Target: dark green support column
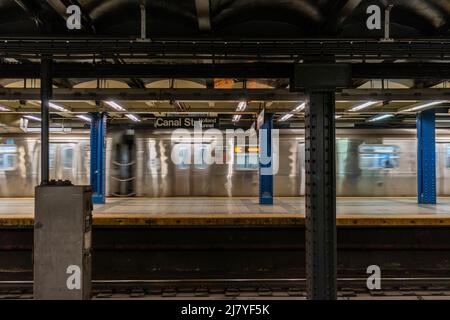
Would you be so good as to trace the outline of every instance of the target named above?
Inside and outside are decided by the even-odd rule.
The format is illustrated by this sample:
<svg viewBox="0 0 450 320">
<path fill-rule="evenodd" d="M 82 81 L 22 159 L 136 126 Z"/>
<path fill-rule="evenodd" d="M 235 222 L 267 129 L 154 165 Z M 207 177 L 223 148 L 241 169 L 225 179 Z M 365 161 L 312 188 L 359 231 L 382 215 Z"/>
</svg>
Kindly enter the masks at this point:
<svg viewBox="0 0 450 320">
<path fill-rule="evenodd" d="M 308 298 L 324 300 L 336 299 L 336 213 L 335 164 L 335 122 L 334 115 L 335 103 L 334 92 L 330 91 L 307 92 L 307 98 L 305 112 L 305 136 L 306 184 L 305 193 L 306 215 L 306 242 L 307 254 L 306 258 L 307 290 Z"/>
<path fill-rule="evenodd" d="M 46 184 L 49 180 L 49 120 L 49 103 L 51 99 L 52 95 L 52 59 L 49 57 L 43 57 L 41 60 L 41 76 L 40 78 L 41 82 L 40 86 L 41 104 L 41 184 Z"/>
<path fill-rule="evenodd" d="M 336 211 L 335 140 L 335 91 L 339 88 L 344 88 L 349 86 L 351 82 L 351 70 L 349 65 L 333 63 L 308 63 L 295 65 L 294 79 L 291 83 L 292 90 L 306 91 L 305 124 L 305 159 L 306 177 L 305 200 L 306 228 L 306 265 L 307 295 L 308 299 L 321 300 L 331 300 L 336 299 L 337 258 L 336 231 Z"/>
</svg>

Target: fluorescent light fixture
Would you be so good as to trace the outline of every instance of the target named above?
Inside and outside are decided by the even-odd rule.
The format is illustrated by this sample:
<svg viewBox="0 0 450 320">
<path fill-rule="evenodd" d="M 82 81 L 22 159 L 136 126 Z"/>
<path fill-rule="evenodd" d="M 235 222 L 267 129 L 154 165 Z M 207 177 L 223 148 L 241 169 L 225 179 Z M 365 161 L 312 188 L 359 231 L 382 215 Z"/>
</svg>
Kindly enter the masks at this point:
<svg viewBox="0 0 450 320">
<path fill-rule="evenodd" d="M 243 111 L 245 110 L 247 106 L 247 102 L 243 101 L 239 103 L 237 107 L 236 111 Z"/>
<path fill-rule="evenodd" d="M 234 115 L 232 120 L 233 122 L 237 122 L 241 119 L 241 115 Z"/>
<path fill-rule="evenodd" d="M 55 110 L 62 112 L 70 112 L 69 110 L 63 107 L 52 102 L 49 102 L 49 107 Z"/>
<path fill-rule="evenodd" d="M 247 102 L 245 101 L 240 101 L 236 109 L 236 111 L 240 112 L 245 110 L 247 106 Z M 234 115 L 232 120 L 233 122 L 237 122 L 241 119 L 241 115 Z"/>
<path fill-rule="evenodd" d="M 342 117 L 342 115 L 335 115 L 335 119 L 343 118 Z"/>
<path fill-rule="evenodd" d="M 11 109 L 5 106 L 1 105 L 0 106 L 0 111 L 4 112 L 8 112 L 12 110 Z"/>
<path fill-rule="evenodd" d="M 41 118 L 40 118 L 36 116 L 30 115 L 27 115 L 23 116 L 23 117 L 30 120 L 41 121 Z"/>
<path fill-rule="evenodd" d="M 441 104 L 447 102 L 447 101 L 443 100 L 445 101 L 437 101 L 429 102 L 424 104 L 420 104 L 413 107 L 408 108 L 403 110 L 400 110 L 400 112 L 412 112 L 416 111 L 430 107 Z"/>
<path fill-rule="evenodd" d="M 135 115 L 131 114 L 125 114 L 125 116 L 133 121 L 138 122 L 142 121 L 141 120 L 140 118 Z"/>
<path fill-rule="evenodd" d="M 362 110 L 374 105 L 378 103 L 378 101 L 370 101 L 354 106 L 347 111 L 351 112 L 354 112 Z"/>
<path fill-rule="evenodd" d="M 78 116 L 78 118 L 88 122 L 91 122 L 92 121 L 91 117 L 84 115 L 76 115 L 77 118 Z"/>
<path fill-rule="evenodd" d="M 284 115 L 278 120 L 281 121 L 285 121 L 291 118 L 293 115 L 292 113 L 289 113 Z"/>
<path fill-rule="evenodd" d="M 105 101 L 105 103 L 117 111 L 125 111 L 127 110 L 115 102 L 113 101 Z"/>
<path fill-rule="evenodd" d="M 306 103 L 304 102 L 302 103 L 292 110 L 292 112 L 300 112 L 304 110 L 306 105 Z"/>
<path fill-rule="evenodd" d="M 369 119 L 368 122 L 373 122 L 382 120 L 390 118 L 394 116 L 393 114 L 385 114 L 383 115 L 379 115 Z"/>
<path fill-rule="evenodd" d="M 54 133 L 68 133 L 72 132 L 72 128 L 49 128 L 49 132 Z M 36 133 L 41 132 L 41 128 L 37 127 L 38 128 L 26 128 L 27 132 L 34 132 Z"/>
</svg>

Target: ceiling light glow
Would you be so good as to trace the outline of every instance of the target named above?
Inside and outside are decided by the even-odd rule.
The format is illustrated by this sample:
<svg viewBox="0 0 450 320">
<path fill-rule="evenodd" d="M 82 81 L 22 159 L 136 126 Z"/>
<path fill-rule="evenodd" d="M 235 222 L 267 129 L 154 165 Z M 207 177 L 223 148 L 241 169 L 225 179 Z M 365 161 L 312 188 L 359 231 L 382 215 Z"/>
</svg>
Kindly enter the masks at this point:
<svg viewBox="0 0 450 320">
<path fill-rule="evenodd" d="M 237 107 L 236 111 L 243 111 L 245 110 L 247 106 L 247 102 L 243 101 L 244 102 L 240 102 Z"/>
<path fill-rule="evenodd" d="M 49 102 L 49 107 L 55 110 L 62 112 L 70 112 L 69 110 L 61 106 L 51 102 Z"/>
<path fill-rule="evenodd" d="M 11 109 L 3 105 L 0 105 L 0 111 L 4 112 L 8 112 L 12 110 Z"/>
<path fill-rule="evenodd" d="M 140 122 L 141 120 L 140 118 L 135 115 L 131 114 L 125 114 L 125 116 L 131 120 L 136 122 Z"/>
<path fill-rule="evenodd" d="M 394 116 L 393 114 L 386 114 L 382 115 L 379 115 L 372 118 L 367 121 L 369 122 L 373 122 L 382 120 L 390 118 Z"/>
<path fill-rule="evenodd" d="M 77 118 L 78 116 L 78 118 L 88 122 L 91 122 L 92 120 L 89 116 L 83 115 L 76 115 Z"/>
<path fill-rule="evenodd" d="M 300 112 L 304 110 L 306 105 L 306 103 L 304 102 L 302 103 L 292 110 L 292 112 Z"/>
<path fill-rule="evenodd" d="M 290 113 L 289 113 L 284 115 L 278 120 L 281 121 L 285 121 L 289 119 L 294 115 Z"/>
<path fill-rule="evenodd" d="M 416 111 L 430 107 L 441 104 L 446 102 L 448 102 L 444 100 L 442 101 L 437 101 L 429 102 L 424 104 L 420 104 L 416 106 L 412 107 L 411 107 L 400 111 L 403 112 L 412 112 Z"/>
<path fill-rule="evenodd" d="M 232 120 L 233 122 L 237 122 L 241 119 L 241 115 L 234 115 Z"/>
<path fill-rule="evenodd" d="M 347 111 L 354 112 L 359 111 L 365 109 L 378 103 L 378 101 L 370 101 L 354 106 Z"/>
<path fill-rule="evenodd" d="M 127 110 L 115 102 L 113 101 L 105 101 L 105 103 L 117 111 L 125 111 Z"/>
<path fill-rule="evenodd" d="M 30 120 L 41 121 L 41 118 L 40 118 L 36 116 L 30 115 L 27 115 L 23 116 L 23 117 Z"/>
</svg>

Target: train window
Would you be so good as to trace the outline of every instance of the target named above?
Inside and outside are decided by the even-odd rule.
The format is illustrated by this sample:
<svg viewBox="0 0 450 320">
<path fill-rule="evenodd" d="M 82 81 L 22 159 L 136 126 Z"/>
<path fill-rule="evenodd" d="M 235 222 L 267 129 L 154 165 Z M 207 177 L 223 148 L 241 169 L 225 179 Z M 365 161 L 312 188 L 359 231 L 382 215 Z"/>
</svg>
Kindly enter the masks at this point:
<svg viewBox="0 0 450 320">
<path fill-rule="evenodd" d="M 400 148 L 398 146 L 384 145 L 363 145 L 359 147 L 360 169 L 365 170 L 395 169 L 399 167 Z"/>
<path fill-rule="evenodd" d="M 204 169 L 208 167 L 208 163 L 210 163 L 211 153 L 211 146 L 207 144 L 194 144 L 194 163 L 196 168 L 200 169 Z"/>
<path fill-rule="evenodd" d="M 257 146 L 236 146 L 234 151 L 235 157 L 235 169 L 240 171 L 245 170 L 249 170 L 253 171 L 259 169 L 259 151 Z"/>
<path fill-rule="evenodd" d="M 49 168 L 52 169 L 54 168 L 55 159 L 56 155 L 56 148 L 57 148 L 56 144 L 52 144 L 52 142 L 49 147 Z"/>
<path fill-rule="evenodd" d="M 85 166 L 86 168 L 90 168 L 90 145 L 85 145 L 84 148 L 84 156 Z M 89 175 L 89 170 L 88 173 Z"/>
<path fill-rule="evenodd" d="M 62 152 L 63 156 L 62 162 L 63 164 L 63 168 L 66 169 L 71 169 L 73 165 L 73 148 L 64 148 Z"/>
<path fill-rule="evenodd" d="M 214 158 L 216 162 L 216 164 L 228 164 L 227 160 L 232 158 L 228 155 L 228 151 L 231 150 L 226 146 L 215 146 L 214 151 Z"/>
<path fill-rule="evenodd" d="M 151 174 L 157 174 L 158 170 L 160 170 L 161 166 L 161 161 L 158 157 L 158 153 L 156 149 L 156 142 L 153 138 L 152 140 L 148 141 L 147 145 L 148 153 L 148 160 L 147 165 L 149 170 Z"/>
<path fill-rule="evenodd" d="M 175 148 L 174 153 L 175 158 L 173 159 L 176 165 L 177 169 L 185 169 L 189 168 L 190 164 L 191 152 L 191 145 L 189 144 L 177 144 L 173 147 Z"/>
<path fill-rule="evenodd" d="M 0 145 L 0 171 L 7 171 L 14 170 L 16 165 L 17 157 L 17 147 L 14 145 Z"/>
<path fill-rule="evenodd" d="M 446 168 L 450 168 L 450 145 L 447 144 L 445 147 L 445 162 Z"/>
</svg>

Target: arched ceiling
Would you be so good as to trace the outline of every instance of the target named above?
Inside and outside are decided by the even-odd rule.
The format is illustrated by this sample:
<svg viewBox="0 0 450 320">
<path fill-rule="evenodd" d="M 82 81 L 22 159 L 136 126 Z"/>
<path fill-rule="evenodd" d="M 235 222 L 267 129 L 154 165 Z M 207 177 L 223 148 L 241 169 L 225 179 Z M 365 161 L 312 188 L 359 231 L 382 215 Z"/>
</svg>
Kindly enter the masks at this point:
<svg viewBox="0 0 450 320">
<path fill-rule="evenodd" d="M 197 37 L 195 36 L 279 38 L 332 36 L 337 37 L 380 37 L 383 31 L 368 31 L 365 25 L 367 17 L 366 10 L 369 4 L 377 4 L 384 8 L 388 3 L 394 5 L 391 18 L 392 37 L 396 38 L 413 37 L 450 37 L 450 0 L 444 0 L 147 0 L 147 28 L 149 37 Z M 140 35 L 140 0 L 0 0 L 0 36 L 80 35 L 94 35 L 135 37 Z M 68 31 L 65 25 L 65 8 L 72 4 L 78 4 L 83 10 L 83 32 Z"/>
<path fill-rule="evenodd" d="M 402 38 L 450 38 L 450 0 L 146 0 L 147 6 L 146 20 L 147 36 L 151 38 L 211 38 L 220 39 L 237 38 L 241 39 L 250 38 L 373 38 L 378 39 L 383 37 L 383 30 L 369 31 L 366 26 L 367 15 L 366 10 L 369 5 L 376 4 L 383 8 L 390 4 L 394 5 L 391 16 L 391 37 L 395 39 Z M 93 37 L 128 37 L 135 38 L 140 36 L 140 0 L 0 0 L 0 38 L 68 36 Z M 289 79 L 234 79 L 124 79 L 106 80 L 69 78 L 71 79 L 53 79 L 54 86 L 60 88 L 129 88 L 134 89 L 173 88 L 288 88 Z M 200 101 L 177 103 L 173 101 L 120 101 L 128 111 L 143 115 L 161 112 L 202 112 L 229 113 L 235 111 L 236 101 Z M 377 113 L 394 112 L 409 106 L 410 102 L 394 101 L 381 102 L 365 111 L 364 116 L 346 111 L 363 101 L 357 102 L 344 100 L 337 103 L 336 110 L 341 115 L 340 121 L 363 121 Z M 440 82 L 394 81 L 385 82 L 364 80 L 353 84 L 354 88 L 427 88 L 435 86 L 447 88 L 449 84 Z M 55 101 L 72 112 L 57 114 L 63 118 L 74 118 L 75 114 L 97 110 L 98 106 L 95 101 Z M 79 5 L 83 15 L 81 31 L 69 31 L 66 26 L 66 8 L 73 4 Z M 35 101 L 1 101 L 6 108 L 19 112 L 39 112 L 39 103 Z M 18 80 L 0 79 L 0 87 L 13 88 L 39 88 L 39 81 L 34 79 Z M 273 112 L 282 115 L 296 107 L 299 102 L 271 101 L 265 105 Z M 18 64 L 38 63 L 35 58 L 6 57 L 4 62 Z M 261 101 L 250 101 L 247 111 L 256 114 L 261 108 Z M 130 62 L 119 57 L 107 56 L 105 63 L 125 64 Z M 109 108 L 105 107 L 115 118 L 122 119 L 123 114 L 116 114 Z"/>
</svg>

